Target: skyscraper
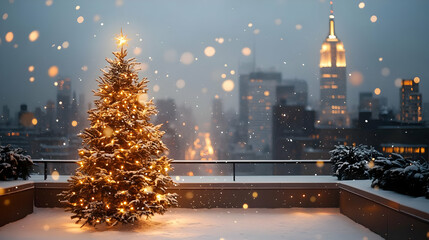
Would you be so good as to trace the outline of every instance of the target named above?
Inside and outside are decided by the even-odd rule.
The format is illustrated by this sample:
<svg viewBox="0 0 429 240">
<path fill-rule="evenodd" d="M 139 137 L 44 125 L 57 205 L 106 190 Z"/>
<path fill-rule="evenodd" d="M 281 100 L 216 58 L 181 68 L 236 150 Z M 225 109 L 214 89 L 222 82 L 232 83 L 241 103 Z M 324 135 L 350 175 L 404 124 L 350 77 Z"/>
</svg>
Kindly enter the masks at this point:
<svg viewBox="0 0 429 240">
<path fill-rule="evenodd" d="M 240 123 L 245 130 L 245 139 L 257 153 L 266 154 L 268 158 L 271 156 L 272 144 L 272 107 L 276 101 L 276 87 L 281 81 L 281 73 L 273 72 L 254 72 L 247 75 L 240 75 Z"/>
<path fill-rule="evenodd" d="M 414 80 L 408 79 L 402 79 L 402 86 L 400 91 L 400 95 L 401 103 L 400 101 L 401 112 L 400 116 L 401 118 L 401 122 L 408 123 L 418 123 L 422 121 L 422 96 L 419 92 L 419 86 L 420 78 L 416 77 L 415 76 Z"/>
<path fill-rule="evenodd" d="M 320 120 L 320 124 L 325 126 L 340 127 L 345 127 L 348 123 L 346 87 L 347 82 L 346 73 L 346 66 L 345 49 L 343 44 L 337 37 L 335 33 L 334 18 L 332 7 L 332 1 L 331 3 L 331 9 L 329 17 L 329 33 L 322 45 L 320 52 L 320 99 L 321 113 L 319 118 Z"/>
<path fill-rule="evenodd" d="M 59 80 L 56 82 L 57 90 L 57 103 L 56 101 L 57 107 L 56 111 L 57 119 L 56 118 L 58 130 L 62 135 L 64 135 L 68 134 L 68 130 L 70 125 L 71 125 L 71 89 L 71 82 L 70 78 L 66 78 L 64 79 Z"/>
</svg>

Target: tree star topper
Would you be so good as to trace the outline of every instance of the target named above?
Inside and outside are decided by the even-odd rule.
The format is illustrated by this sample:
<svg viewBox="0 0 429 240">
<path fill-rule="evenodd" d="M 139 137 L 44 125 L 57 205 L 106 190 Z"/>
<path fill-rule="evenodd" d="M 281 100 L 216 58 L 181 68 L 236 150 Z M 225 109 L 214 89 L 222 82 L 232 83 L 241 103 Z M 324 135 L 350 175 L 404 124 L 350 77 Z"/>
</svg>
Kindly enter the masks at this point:
<svg viewBox="0 0 429 240">
<path fill-rule="evenodd" d="M 122 32 L 122 28 L 121 30 L 121 34 L 116 38 L 118 47 L 123 47 L 124 44 L 128 46 L 127 41 L 129 40 L 126 38 L 126 34 L 125 37 Z"/>
</svg>

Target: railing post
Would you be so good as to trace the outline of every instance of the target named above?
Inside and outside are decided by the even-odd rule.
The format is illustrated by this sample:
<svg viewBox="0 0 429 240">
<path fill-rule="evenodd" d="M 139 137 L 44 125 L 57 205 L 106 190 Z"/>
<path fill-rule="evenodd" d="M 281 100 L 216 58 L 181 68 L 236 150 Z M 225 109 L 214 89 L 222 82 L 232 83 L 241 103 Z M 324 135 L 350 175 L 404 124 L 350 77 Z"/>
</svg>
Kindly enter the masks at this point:
<svg viewBox="0 0 429 240">
<path fill-rule="evenodd" d="M 233 164 L 233 181 L 237 180 L 236 179 L 236 169 L 235 162 L 231 163 Z"/>
<path fill-rule="evenodd" d="M 44 180 L 47 180 L 47 177 L 48 173 L 47 175 L 48 170 L 47 166 L 47 162 L 45 160 L 44 165 Z"/>
</svg>

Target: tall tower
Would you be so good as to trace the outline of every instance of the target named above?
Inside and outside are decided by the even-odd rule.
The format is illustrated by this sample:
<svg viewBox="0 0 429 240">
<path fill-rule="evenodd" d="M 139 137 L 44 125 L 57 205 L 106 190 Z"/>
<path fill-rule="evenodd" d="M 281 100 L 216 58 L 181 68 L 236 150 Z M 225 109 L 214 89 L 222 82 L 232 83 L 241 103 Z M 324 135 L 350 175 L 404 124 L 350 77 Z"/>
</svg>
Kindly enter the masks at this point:
<svg viewBox="0 0 429 240">
<path fill-rule="evenodd" d="M 66 78 L 64 79 L 59 80 L 56 82 L 57 90 L 57 103 L 56 101 L 57 106 L 56 113 L 57 117 L 56 122 L 57 120 L 57 129 L 59 133 L 63 135 L 67 135 L 68 133 L 69 126 L 71 125 L 71 119 L 70 121 L 71 115 L 71 82 L 70 78 Z"/>
<path fill-rule="evenodd" d="M 346 72 L 346 66 L 345 49 L 343 44 L 337 37 L 335 33 L 334 18 L 332 7 L 332 1 L 330 1 L 331 7 L 329 18 L 329 33 L 322 45 L 320 52 L 321 55 L 320 60 L 320 101 L 321 107 L 320 124 L 324 126 L 338 127 L 342 127 L 346 126 L 348 121 L 346 88 L 347 83 Z"/>
<path fill-rule="evenodd" d="M 413 79 L 402 79 L 402 86 L 400 91 L 401 103 L 400 101 L 401 113 L 401 122 L 408 123 L 418 123 L 422 121 L 422 95 L 419 91 L 419 86 L 420 78 L 416 77 Z"/>
</svg>

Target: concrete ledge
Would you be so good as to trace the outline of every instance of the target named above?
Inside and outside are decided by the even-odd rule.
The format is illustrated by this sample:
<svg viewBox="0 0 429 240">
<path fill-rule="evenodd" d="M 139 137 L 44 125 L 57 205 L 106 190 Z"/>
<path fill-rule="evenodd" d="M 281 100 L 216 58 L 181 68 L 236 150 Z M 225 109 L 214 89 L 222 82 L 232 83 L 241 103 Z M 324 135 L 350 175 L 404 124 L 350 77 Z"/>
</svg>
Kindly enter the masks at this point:
<svg viewBox="0 0 429 240">
<path fill-rule="evenodd" d="M 180 208 L 241 208 L 246 203 L 249 208 L 288 208 L 292 207 L 313 208 L 340 208 L 341 213 L 383 237 L 390 239 L 425 239 L 429 231 L 429 200 L 422 198 L 415 198 L 388 191 L 372 189 L 369 180 L 351 181 L 337 181 L 332 177 L 302 177 L 283 177 L 283 183 L 281 177 L 255 177 L 253 182 L 250 176 L 236 182 L 226 179 L 213 178 L 212 181 L 195 177 L 170 188 L 169 191 L 179 194 L 178 202 Z M 33 212 L 33 205 L 37 207 L 63 207 L 56 195 L 67 189 L 68 184 L 63 178 L 58 181 L 15 181 L 0 184 L 0 226 L 20 219 Z"/>
<path fill-rule="evenodd" d="M 349 184 L 339 184 L 340 192 L 340 212 L 356 222 L 368 228 L 372 231 L 387 239 L 427 239 L 429 232 L 429 211 L 423 211 L 421 206 L 415 206 L 405 205 L 396 199 L 385 197 L 381 196 L 385 191 L 392 197 L 392 191 L 374 190 L 372 191 L 383 191 L 378 194 L 359 188 L 359 186 L 352 186 Z M 395 193 L 401 199 L 408 198 L 413 199 L 411 197 Z M 426 208 L 429 208 L 429 201 L 420 197 L 421 202 L 427 202 Z"/>
<path fill-rule="evenodd" d="M 16 221 L 23 218 L 27 215 L 33 213 L 34 186 L 33 182 L 23 181 L 18 181 L 14 183 L 5 183 L 1 185 L 0 190 L 0 227 L 10 222 Z"/>
</svg>

